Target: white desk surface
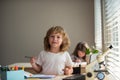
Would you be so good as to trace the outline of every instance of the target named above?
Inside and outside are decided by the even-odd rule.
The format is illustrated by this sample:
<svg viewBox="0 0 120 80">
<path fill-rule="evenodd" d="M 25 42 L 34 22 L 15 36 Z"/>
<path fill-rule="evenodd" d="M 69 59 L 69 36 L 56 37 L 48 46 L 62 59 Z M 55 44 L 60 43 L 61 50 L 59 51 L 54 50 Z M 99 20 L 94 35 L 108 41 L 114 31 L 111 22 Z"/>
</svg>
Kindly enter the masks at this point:
<svg viewBox="0 0 120 80">
<path fill-rule="evenodd" d="M 68 77 L 68 75 L 64 75 L 60 76 L 56 76 L 55 78 L 47 79 L 39 79 L 35 78 L 27 79 L 25 80 L 61 80 L 66 77 Z M 70 74 L 69 76 L 71 76 Z"/>
<path fill-rule="evenodd" d="M 56 76 L 55 78 L 47 79 L 39 79 L 35 78 L 27 79 L 25 80 L 62 80 L 63 78 L 71 76 L 72 75 L 67 76 L 69 75 L 64 75 L 60 76 Z M 111 80 L 113 79 L 109 79 L 105 78 L 104 80 Z M 96 77 L 94 80 L 98 80 Z"/>
<path fill-rule="evenodd" d="M 27 67 L 29 68 L 32 67 L 30 63 L 28 62 L 23 62 L 25 63 L 21 62 L 23 63 L 16 63 L 8 65 L 10 67 L 16 66 L 20 67 L 24 67 L 22 66 Z M 28 80 L 61 80 L 66 77 L 68 77 L 68 75 L 63 75 L 61 76 L 56 76 L 55 78 L 47 79 L 36 79 L 38 78 L 32 79 L 34 78 L 30 79 L 25 79 Z M 109 79 L 105 78 L 104 80 L 109 80 Z M 94 80 L 99 80 L 95 78 Z M 111 78 L 110 80 L 113 80 Z M 70 74 L 69 76 L 71 76 Z"/>
<path fill-rule="evenodd" d="M 21 62 L 20 63 L 16 63 L 8 65 L 8 67 L 15 67 L 13 66 L 24 67 L 22 66 L 27 67 L 32 67 L 30 63 L 28 62 L 23 62 L 25 63 Z"/>
</svg>

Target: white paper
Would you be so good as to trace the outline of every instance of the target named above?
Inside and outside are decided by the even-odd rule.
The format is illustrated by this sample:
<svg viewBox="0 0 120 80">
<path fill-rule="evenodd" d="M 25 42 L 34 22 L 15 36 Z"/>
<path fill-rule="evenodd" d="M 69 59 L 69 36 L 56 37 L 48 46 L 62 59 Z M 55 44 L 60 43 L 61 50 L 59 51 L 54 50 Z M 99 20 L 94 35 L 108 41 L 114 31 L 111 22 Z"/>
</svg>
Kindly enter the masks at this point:
<svg viewBox="0 0 120 80">
<path fill-rule="evenodd" d="M 39 74 L 33 74 L 29 72 L 25 71 L 24 70 L 24 74 L 25 78 L 36 78 L 45 79 L 54 78 L 55 76 L 56 75 L 51 75 Z"/>
<path fill-rule="evenodd" d="M 54 78 L 56 76 L 54 75 L 48 75 L 40 74 L 36 74 L 30 77 L 33 78 L 39 78 L 43 79 Z"/>
</svg>

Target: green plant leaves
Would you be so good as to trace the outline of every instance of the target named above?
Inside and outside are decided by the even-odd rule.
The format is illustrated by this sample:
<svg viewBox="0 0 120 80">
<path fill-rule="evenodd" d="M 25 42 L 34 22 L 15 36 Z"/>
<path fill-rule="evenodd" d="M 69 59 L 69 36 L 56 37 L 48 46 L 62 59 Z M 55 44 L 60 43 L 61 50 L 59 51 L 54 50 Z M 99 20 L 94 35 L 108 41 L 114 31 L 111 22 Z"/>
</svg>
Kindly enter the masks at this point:
<svg viewBox="0 0 120 80">
<path fill-rule="evenodd" d="M 99 51 L 95 49 L 92 49 L 91 53 L 92 52 L 94 54 L 98 53 Z"/>
<path fill-rule="evenodd" d="M 90 54 L 90 49 L 87 49 L 86 52 L 86 54 Z"/>
<path fill-rule="evenodd" d="M 88 49 L 87 48 L 86 53 L 87 55 L 91 53 L 93 54 L 97 54 L 99 51 L 96 49 L 90 49 L 92 50 Z"/>
</svg>

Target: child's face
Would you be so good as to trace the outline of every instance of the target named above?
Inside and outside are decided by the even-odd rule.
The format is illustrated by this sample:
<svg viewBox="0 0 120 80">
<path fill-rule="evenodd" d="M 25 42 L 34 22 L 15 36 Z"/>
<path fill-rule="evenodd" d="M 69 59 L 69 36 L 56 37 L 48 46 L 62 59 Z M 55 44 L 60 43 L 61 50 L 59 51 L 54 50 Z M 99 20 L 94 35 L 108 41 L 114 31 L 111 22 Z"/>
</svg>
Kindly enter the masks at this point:
<svg viewBox="0 0 120 80">
<path fill-rule="evenodd" d="M 52 49 L 53 48 L 60 48 L 60 45 L 62 44 L 63 38 L 62 40 L 62 35 L 59 33 L 54 34 L 56 33 L 52 33 L 49 38 L 49 43 Z"/>
<path fill-rule="evenodd" d="M 78 50 L 78 56 L 80 57 L 84 57 L 85 56 L 85 52 Z"/>
</svg>

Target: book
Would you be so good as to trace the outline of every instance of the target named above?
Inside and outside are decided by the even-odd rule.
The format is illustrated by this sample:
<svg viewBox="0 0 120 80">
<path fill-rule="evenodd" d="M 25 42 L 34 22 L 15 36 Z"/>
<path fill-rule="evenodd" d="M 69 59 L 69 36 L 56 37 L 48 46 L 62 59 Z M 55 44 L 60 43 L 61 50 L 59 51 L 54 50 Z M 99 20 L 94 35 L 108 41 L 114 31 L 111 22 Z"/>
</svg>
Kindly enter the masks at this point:
<svg viewBox="0 0 120 80">
<path fill-rule="evenodd" d="M 51 75 L 39 74 L 33 74 L 29 72 L 24 71 L 24 74 L 25 78 L 36 78 L 45 79 L 54 78 L 55 76 L 56 75 Z"/>
</svg>

